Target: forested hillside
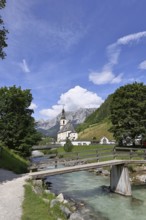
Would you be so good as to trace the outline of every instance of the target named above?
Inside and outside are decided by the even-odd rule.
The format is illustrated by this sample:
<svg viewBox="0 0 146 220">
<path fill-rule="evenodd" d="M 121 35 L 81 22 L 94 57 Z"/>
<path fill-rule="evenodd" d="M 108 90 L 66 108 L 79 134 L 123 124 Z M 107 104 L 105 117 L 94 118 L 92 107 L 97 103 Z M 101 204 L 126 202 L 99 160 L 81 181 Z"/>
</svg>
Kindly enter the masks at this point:
<svg viewBox="0 0 146 220">
<path fill-rule="evenodd" d="M 113 94 L 109 95 L 108 97 L 102 105 L 97 110 L 87 117 L 85 121 L 76 128 L 77 132 L 80 132 L 89 127 L 92 125 L 106 121 L 110 121 L 109 116 L 110 118 L 110 105 L 112 101 Z"/>
</svg>

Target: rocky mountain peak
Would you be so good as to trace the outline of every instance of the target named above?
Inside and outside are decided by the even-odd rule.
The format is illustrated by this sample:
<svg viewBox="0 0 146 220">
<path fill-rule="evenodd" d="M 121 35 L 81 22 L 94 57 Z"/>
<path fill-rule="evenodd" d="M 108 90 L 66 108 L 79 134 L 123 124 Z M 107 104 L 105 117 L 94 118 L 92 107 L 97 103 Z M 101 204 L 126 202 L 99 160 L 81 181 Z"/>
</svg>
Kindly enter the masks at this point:
<svg viewBox="0 0 146 220">
<path fill-rule="evenodd" d="M 81 108 L 75 111 L 66 111 L 65 113 L 67 121 L 68 120 L 69 120 L 75 125 L 79 124 L 84 122 L 87 117 L 97 109 L 94 108 Z M 61 112 L 58 116 L 50 120 L 41 120 L 37 121 L 37 126 L 36 126 L 38 130 L 46 130 L 46 131 L 58 125 L 60 121 L 61 116 Z"/>
</svg>

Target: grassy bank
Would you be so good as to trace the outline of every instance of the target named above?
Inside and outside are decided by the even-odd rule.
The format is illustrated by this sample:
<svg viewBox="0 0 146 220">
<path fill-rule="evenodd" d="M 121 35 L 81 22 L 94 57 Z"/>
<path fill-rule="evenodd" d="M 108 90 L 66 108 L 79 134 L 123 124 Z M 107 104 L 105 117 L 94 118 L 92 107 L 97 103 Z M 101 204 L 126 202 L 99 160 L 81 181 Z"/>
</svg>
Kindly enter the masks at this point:
<svg viewBox="0 0 146 220">
<path fill-rule="evenodd" d="M 24 173 L 28 171 L 27 166 L 28 168 L 28 161 L 27 161 L 23 158 L 18 155 L 17 155 L 9 149 L 5 147 L 1 147 L 0 154 L 0 168 L 1 168 L 13 171 L 14 172 L 20 174 L 20 173 Z"/>
<path fill-rule="evenodd" d="M 102 149 L 106 148 L 109 149 L 113 149 L 114 145 L 103 145 L 97 144 L 95 145 L 87 145 L 89 146 L 85 145 L 82 145 L 74 146 L 72 152 L 84 152 L 85 150 L 85 152 L 89 150 L 89 151 L 92 150 L 96 150 L 104 148 Z M 64 148 L 62 147 L 60 147 L 57 149 L 58 153 L 65 153 Z"/>
<path fill-rule="evenodd" d="M 78 135 L 79 140 L 93 140 L 93 137 L 97 138 L 96 139 L 96 140 L 100 140 L 103 136 L 107 137 L 109 140 L 113 140 L 113 135 L 110 131 L 109 133 L 110 126 L 111 128 L 111 123 L 107 121 L 106 121 L 104 122 L 103 122 L 95 124 L 90 125 L 89 127 L 80 132 L 79 133 L 79 137 Z"/>
<path fill-rule="evenodd" d="M 55 198 L 52 193 L 48 194 L 43 193 L 45 194 L 39 196 L 32 191 L 32 187 L 31 184 L 27 184 L 26 186 L 25 184 L 25 197 L 23 203 L 23 213 L 22 220 L 39 220 L 37 219 L 44 220 L 54 220 L 59 219 L 66 220 L 65 216 L 64 215 L 59 208 L 59 205 L 57 204 L 52 208 L 50 208 L 50 203 L 48 202 Z M 43 199 L 49 200 L 46 202 Z"/>
</svg>

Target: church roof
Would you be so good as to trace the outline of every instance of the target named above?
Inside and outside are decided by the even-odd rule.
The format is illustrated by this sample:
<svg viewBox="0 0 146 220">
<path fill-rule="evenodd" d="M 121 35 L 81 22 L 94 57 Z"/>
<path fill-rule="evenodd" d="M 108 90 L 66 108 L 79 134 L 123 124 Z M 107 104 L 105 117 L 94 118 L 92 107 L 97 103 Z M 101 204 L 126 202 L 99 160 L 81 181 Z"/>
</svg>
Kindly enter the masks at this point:
<svg viewBox="0 0 146 220">
<path fill-rule="evenodd" d="M 65 119 L 65 110 L 63 108 L 62 111 L 61 119 Z"/>
<path fill-rule="evenodd" d="M 58 133 L 61 133 L 69 131 L 73 133 L 77 133 L 76 132 L 73 126 L 69 120 L 67 123 L 67 124 L 62 127 Z"/>
</svg>

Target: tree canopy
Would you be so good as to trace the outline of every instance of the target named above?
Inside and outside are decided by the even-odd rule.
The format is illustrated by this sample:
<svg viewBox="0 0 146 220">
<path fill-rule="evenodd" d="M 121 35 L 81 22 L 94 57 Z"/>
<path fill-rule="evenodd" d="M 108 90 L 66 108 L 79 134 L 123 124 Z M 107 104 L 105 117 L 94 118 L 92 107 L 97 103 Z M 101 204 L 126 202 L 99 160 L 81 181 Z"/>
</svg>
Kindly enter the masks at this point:
<svg viewBox="0 0 146 220">
<path fill-rule="evenodd" d="M 114 136 L 119 143 L 123 137 L 129 137 L 133 139 L 137 136 L 141 135 L 143 138 L 146 134 L 146 87 L 143 83 L 139 83 L 135 82 L 136 83 L 126 85 L 121 87 L 118 89 L 116 91 L 113 95 L 111 105 L 111 116 L 112 126 L 111 130 L 114 134 Z"/>
<path fill-rule="evenodd" d="M 2 18 L 0 15 L 0 58 L 3 59 L 5 58 L 6 54 L 4 51 L 4 48 L 7 47 L 6 39 L 8 38 L 6 36 L 8 32 L 9 31 L 5 29 L 4 23 Z M 6 1 L 7 0 L 0 0 L 0 9 L 3 9 L 5 7 Z"/>
<path fill-rule="evenodd" d="M 11 149 L 13 149 L 18 152 L 24 156 L 28 156 L 29 155 L 31 151 L 31 147 L 41 138 L 40 134 L 36 131 L 34 118 L 31 116 L 33 112 L 33 110 L 28 108 L 30 105 L 32 100 L 32 96 L 30 92 L 30 90 L 22 90 L 21 87 L 16 88 L 16 86 L 11 86 L 13 87 L 4 87 L 0 88 L 0 139 L 4 145 Z"/>
</svg>

